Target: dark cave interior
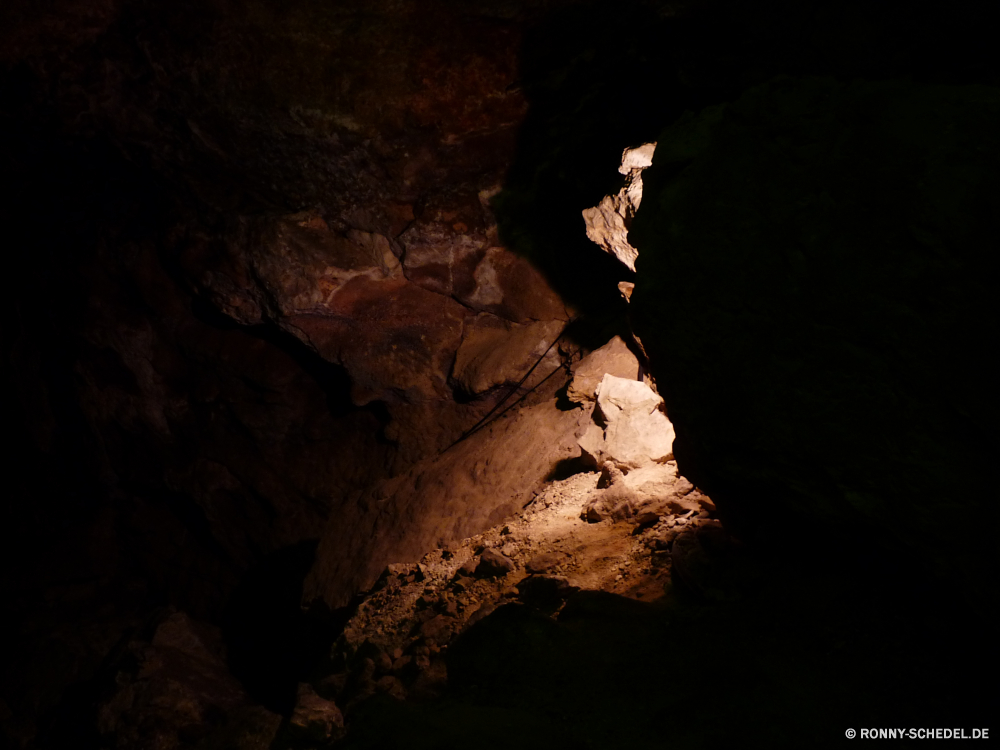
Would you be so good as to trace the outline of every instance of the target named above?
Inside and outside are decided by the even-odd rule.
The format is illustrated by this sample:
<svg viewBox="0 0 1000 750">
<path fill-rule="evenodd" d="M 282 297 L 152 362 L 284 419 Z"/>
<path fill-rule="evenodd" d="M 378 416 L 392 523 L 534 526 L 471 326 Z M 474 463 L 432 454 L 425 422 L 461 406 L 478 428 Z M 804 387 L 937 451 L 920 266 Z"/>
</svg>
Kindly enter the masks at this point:
<svg viewBox="0 0 1000 750">
<path fill-rule="evenodd" d="M 4 471 L 0 640 L 0 749 L 427 748 L 823 747 L 844 744 L 848 727 L 987 728 L 996 715 L 995 492 L 988 469 L 996 407 L 988 361 L 998 330 L 991 298 L 1000 211 L 1000 64 L 984 4 L 665 0 L 324 1 L 10 0 L 0 11 L 0 174 L 9 286 L 2 299 Z M 583 368 L 619 336 L 623 379 L 650 373 L 675 431 L 671 482 L 705 501 L 665 512 L 613 514 L 568 533 L 546 515 L 587 494 L 624 487 L 580 446 L 596 400 L 573 396 Z M 640 251 L 635 274 L 586 238 L 580 212 L 619 190 L 622 149 L 658 142 L 630 239 Z M 660 582 L 654 596 L 596 551 L 602 533 L 621 547 L 644 543 L 640 567 Z M 388 645 L 391 596 L 401 596 L 414 625 L 398 654 Z M 540 553 L 598 560 L 612 575 L 599 585 L 579 558 L 545 578 Z M 532 547 L 543 522 L 555 524 L 550 547 Z M 487 571 L 492 547 L 512 569 Z M 636 284 L 627 302 L 616 284 Z"/>
</svg>

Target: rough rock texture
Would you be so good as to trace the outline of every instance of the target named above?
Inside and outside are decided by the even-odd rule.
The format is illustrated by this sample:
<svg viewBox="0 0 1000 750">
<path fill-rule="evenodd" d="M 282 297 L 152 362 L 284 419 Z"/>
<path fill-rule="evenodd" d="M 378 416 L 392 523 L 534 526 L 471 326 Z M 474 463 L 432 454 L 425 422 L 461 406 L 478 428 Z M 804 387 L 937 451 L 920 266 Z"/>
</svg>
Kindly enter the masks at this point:
<svg viewBox="0 0 1000 750">
<path fill-rule="evenodd" d="M 994 221 L 1000 189 L 1000 151 L 993 135 L 1000 127 L 1000 89 L 887 83 L 840 84 L 828 79 L 783 79 L 749 92 L 736 102 L 686 118 L 662 134 L 653 167 L 646 174 L 646 197 L 630 236 L 640 250 L 633 317 L 677 427 L 677 460 L 687 475 L 706 488 L 746 534 L 754 534 L 755 500 L 765 493 L 801 522 L 835 528 L 844 540 L 876 535 L 879 544 L 925 550 L 924 563 L 961 584 L 975 600 L 986 595 L 996 516 L 987 437 L 997 418 L 986 343 L 997 339 L 997 317 L 987 285 L 996 267 Z M 945 518 L 968 518 L 970 523 L 940 523 Z"/>
<path fill-rule="evenodd" d="M 606 374 L 625 379 L 636 379 L 639 371 L 639 363 L 620 336 L 615 336 L 611 341 L 585 356 L 582 360 L 572 366 L 573 378 L 567 389 L 567 397 L 572 401 L 582 405 L 597 400 L 596 392 Z"/>
<path fill-rule="evenodd" d="M 522 34 L 546 8 L 408 3 L 143 2 L 85 3 L 63 0 L 45 5 L 14 0 L 0 8 L 0 167 L 9 277 L 18 281 L 2 302 L 3 416 L 11 482 L 0 525 L 4 597 L 16 612 L 1 660 L 0 696 L 12 715 L 0 739 L 20 748 L 59 723 L 41 717 L 68 715 L 57 703 L 69 685 L 90 679 L 123 632 L 164 601 L 218 623 L 253 567 L 320 534 L 329 518 L 353 519 L 359 493 L 449 446 L 495 404 L 494 386 L 520 380 L 519 366 L 571 316 L 547 279 L 500 238 L 491 203 L 517 150 L 515 136 L 528 108 L 517 82 Z M 488 326 L 511 335 L 492 343 L 510 359 L 474 357 L 461 383 L 451 377 L 459 347 Z M 46 643 L 60 643 L 54 659 Z"/>
<path fill-rule="evenodd" d="M 627 149 L 623 153 L 619 172 L 626 176 L 625 184 L 616 195 L 605 197 L 598 206 L 583 210 L 587 236 L 606 251 L 616 257 L 631 271 L 635 271 L 635 262 L 638 252 L 628 241 L 628 230 L 642 199 L 642 172 L 651 165 L 657 143 L 648 143 L 635 148 Z"/>
<path fill-rule="evenodd" d="M 783 72 L 960 83 L 998 81 L 988 3 L 719 1 L 673 2 L 325 0 L 8 0 L 0 5 L 0 178 L 6 291 L 0 298 L 3 459 L 0 594 L 9 613 L 0 623 L 0 746 L 57 748 L 100 745 L 80 730 L 79 707 L 91 701 L 101 670 L 166 601 L 227 627 L 227 638 L 259 673 L 240 672 L 247 687 L 273 684 L 289 710 L 312 662 L 283 658 L 303 640 L 270 626 L 277 610 L 299 622 L 299 587 L 316 539 L 337 517 L 369 533 L 372 509 L 355 507 L 373 485 L 399 476 L 446 447 L 490 409 L 503 387 L 471 395 L 451 377 L 461 342 L 485 320 L 520 334 L 585 312 L 591 319 L 590 348 L 619 332 L 631 273 L 582 232 L 580 210 L 619 190 L 622 148 L 651 141 L 686 108 L 701 109 Z M 702 692 L 747 685 L 741 657 L 757 646 L 735 643 L 728 665 L 686 674 L 722 674 Z M 603 715 L 658 716 L 625 692 Z M 687 314 L 718 308 L 710 296 L 685 298 Z M 785 508 L 768 487 L 746 505 Z M 290 554 L 296 562 L 280 575 L 253 577 Z M 604 700 L 574 693 L 571 715 Z M 925 536 L 934 554 L 949 555 L 935 528 Z M 769 709 L 730 715 L 778 724 Z M 585 642 L 581 653 L 618 638 L 612 631 Z M 681 679 L 670 705 L 680 705 L 693 690 Z M 364 544 L 352 541 L 360 553 L 350 562 L 360 586 Z M 778 467 L 785 487 L 807 467 Z M 481 371 L 469 383 L 511 378 Z M 479 742 L 520 742 L 499 732 Z M 944 347 L 959 369 L 975 369 Z M 828 453 L 842 455 L 845 440 L 836 439 Z M 958 525 L 948 508 L 933 517 Z M 274 680 L 259 664 L 281 665 Z M 939 411 L 925 424 L 940 432 Z M 579 464 L 557 462 L 560 476 Z"/>
<path fill-rule="evenodd" d="M 333 701 L 326 700 L 319 696 L 309 684 L 300 684 L 298 691 L 298 700 L 289 723 L 302 738 L 316 742 L 327 742 L 338 739 L 342 735 L 344 728 L 344 718 L 341 711 Z"/>
<path fill-rule="evenodd" d="M 560 461 L 575 458 L 579 452 L 575 436 L 590 418 L 584 410 L 559 411 L 554 395 L 560 384 L 550 380 L 536 394 L 534 403 L 497 420 L 451 448 L 442 455 L 422 461 L 404 473 L 382 482 L 359 496 L 354 507 L 331 519 L 323 533 L 315 564 L 306 581 L 304 596 L 307 601 L 321 597 L 331 606 L 340 606 L 348 602 L 351 592 L 369 589 L 388 563 L 419 559 L 427 549 L 466 537 L 523 507 Z"/>
<path fill-rule="evenodd" d="M 586 459 L 597 467 L 609 462 L 623 469 L 635 469 L 651 463 L 661 463 L 673 458 L 674 427 L 661 410 L 663 399 L 644 382 L 616 377 L 606 373 L 597 389 L 597 398 L 593 413 L 593 423 L 588 425 L 578 442 Z"/>
<path fill-rule="evenodd" d="M 558 353 L 549 349 L 565 326 L 559 321 L 540 322 L 524 325 L 517 325 L 484 313 L 467 324 L 464 337 L 457 351 L 452 371 L 452 379 L 467 394 L 481 394 L 498 385 L 518 383 L 545 354 L 546 360 L 538 365 L 550 370 L 553 363 L 559 364 Z"/>
</svg>

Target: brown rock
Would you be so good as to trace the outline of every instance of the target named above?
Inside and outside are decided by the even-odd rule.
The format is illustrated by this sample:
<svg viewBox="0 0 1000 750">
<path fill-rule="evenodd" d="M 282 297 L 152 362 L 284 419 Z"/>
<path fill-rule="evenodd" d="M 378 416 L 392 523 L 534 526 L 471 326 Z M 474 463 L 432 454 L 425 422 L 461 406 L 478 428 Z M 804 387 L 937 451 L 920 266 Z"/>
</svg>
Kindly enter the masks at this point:
<svg viewBox="0 0 1000 750">
<path fill-rule="evenodd" d="M 476 286 L 474 273 L 485 252 L 485 238 L 456 232 L 453 225 L 436 221 L 419 221 L 410 226 L 399 239 L 405 248 L 403 267 L 406 277 L 415 284 L 434 292 L 448 296 L 472 294 Z"/>
<path fill-rule="evenodd" d="M 180 747 L 190 738 L 244 737 L 268 745 L 278 727 L 277 717 L 261 708 L 253 706 L 237 680 L 231 675 L 222 659 L 218 635 L 212 627 L 198 622 L 179 612 L 171 615 L 158 626 L 150 643 L 135 641 L 128 644 L 129 660 L 115 678 L 116 692 L 98 707 L 97 727 L 109 746 L 123 750 L 134 747 Z"/>
<path fill-rule="evenodd" d="M 480 578 L 490 578 L 501 577 L 514 570 L 517 566 L 510 559 L 493 549 L 487 549 L 482 552 L 479 564 L 476 569 L 475 575 Z"/>
<path fill-rule="evenodd" d="M 398 678 L 391 675 L 385 675 L 376 682 L 376 688 L 377 692 L 384 693 L 389 695 L 399 700 L 405 700 L 407 693 L 406 689 Z"/>
<path fill-rule="evenodd" d="M 444 394 L 448 371 L 461 337 L 464 308 L 452 300 L 425 290 L 401 278 L 374 280 L 366 276 L 356 276 L 339 288 L 321 311 L 296 313 L 283 320 L 282 326 L 329 361 L 344 366 L 351 375 L 352 385 L 351 397 L 355 404 L 363 405 L 375 400 L 398 401 L 401 395 L 409 401 L 439 398 Z"/>
<path fill-rule="evenodd" d="M 473 575 L 478 564 L 478 560 L 473 557 L 462 564 L 458 571 L 458 576 L 469 576 Z"/>
<path fill-rule="evenodd" d="M 566 561 L 568 557 L 565 553 L 559 552 L 544 552 L 533 557 L 528 561 L 525 567 L 528 572 L 535 574 L 544 573 L 553 568 Z"/>
<path fill-rule="evenodd" d="M 525 376 L 560 333 L 565 325 L 563 321 L 543 321 L 520 325 L 509 322 L 492 315 L 481 314 L 470 324 L 466 325 L 464 337 L 457 353 L 451 377 L 464 392 L 471 394 L 482 393 L 495 386 L 507 383 L 517 383 Z M 550 364 L 539 376 L 547 375 L 553 369 Z M 551 351 L 549 355 L 558 366 L 558 357 Z"/>
<path fill-rule="evenodd" d="M 637 525 L 637 531 L 641 531 L 654 525 L 659 522 L 661 515 L 651 511 L 642 511 L 635 518 L 635 522 Z"/>
<path fill-rule="evenodd" d="M 328 522 L 317 551 L 316 561 L 304 584 L 304 599 L 324 598 L 330 606 L 342 606 L 350 600 L 348 592 L 368 589 L 387 561 L 405 554 L 417 560 L 442 539 L 461 539 L 483 531 L 523 508 L 530 493 L 549 475 L 557 464 L 576 453 L 576 433 L 588 417 L 583 410 L 559 410 L 555 392 L 562 386 L 558 378 L 553 378 L 534 395 L 549 397 L 527 406 L 523 406 L 457 444 L 440 457 L 429 458 L 364 492 L 353 508 Z"/>
<path fill-rule="evenodd" d="M 616 335 L 611 341 L 589 354 L 572 367 L 574 375 L 566 394 L 570 400 L 580 404 L 596 402 L 596 391 L 606 374 L 625 379 L 636 379 L 639 368 L 638 361 L 621 338 Z"/>
<path fill-rule="evenodd" d="M 290 726 L 303 735 L 315 740 L 326 741 L 340 737 L 344 728 L 344 721 L 342 713 L 335 703 L 324 699 L 317 695 L 311 686 L 303 683 L 299 685 L 297 702 L 290 721 Z"/>
<path fill-rule="evenodd" d="M 487 249 L 474 271 L 473 275 L 475 286 L 471 293 L 457 295 L 457 299 L 473 309 L 490 313 L 514 322 L 568 320 L 569 316 L 563 303 L 539 271 L 526 259 L 503 247 L 495 246 Z"/>
<path fill-rule="evenodd" d="M 628 520 L 634 517 L 637 501 L 634 491 L 625 485 L 624 481 L 620 481 L 600 492 L 597 497 L 586 503 L 581 512 L 581 518 L 592 524 L 610 518 L 616 521 Z"/>
<path fill-rule="evenodd" d="M 397 674 L 406 672 L 413 661 L 413 657 L 409 655 L 402 655 L 395 659 L 392 665 L 392 671 Z"/>
<path fill-rule="evenodd" d="M 427 639 L 432 639 L 439 642 L 446 641 L 450 634 L 455 621 L 452 617 L 445 615 L 437 615 L 420 625 L 420 634 Z"/>
</svg>

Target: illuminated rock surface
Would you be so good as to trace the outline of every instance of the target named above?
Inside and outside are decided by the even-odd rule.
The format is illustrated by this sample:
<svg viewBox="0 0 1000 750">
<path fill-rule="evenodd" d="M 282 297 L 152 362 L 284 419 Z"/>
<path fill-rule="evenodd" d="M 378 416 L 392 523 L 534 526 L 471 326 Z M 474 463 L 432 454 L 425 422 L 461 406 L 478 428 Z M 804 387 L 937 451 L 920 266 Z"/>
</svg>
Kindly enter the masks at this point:
<svg viewBox="0 0 1000 750">
<path fill-rule="evenodd" d="M 642 198 L 642 171 L 651 165 L 656 143 L 649 143 L 633 149 L 626 149 L 622 156 L 622 162 L 618 172 L 626 176 L 626 182 L 617 195 L 605 197 L 598 206 L 583 211 L 587 237 L 617 258 L 631 271 L 635 271 L 635 262 L 638 252 L 627 240 L 628 231 Z"/>
<path fill-rule="evenodd" d="M 638 362 L 621 337 L 615 336 L 611 341 L 592 352 L 572 366 L 573 378 L 567 389 L 567 397 L 575 403 L 582 404 L 595 401 L 598 387 L 606 374 L 625 379 L 637 379 L 639 370 Z"/>
<path fill-rule="evenodd" d="M 664 126 L 784 74 L 952 86 L 1000 84 L 986 3 L 705 2 L 285 0 L 6 0 L 0 9 L 0 216 L 5 232 L 0 423 L 5 428 L 0 513 L 0 747 L 18 750 L 155 746 L 205 750 L 315 750 L 344 713 L 347 748 L 552 748 L 822 746 L 859 721 L 982 723 L 995 629 L 981 620 L 994 523 L 982 474 L 993 416 L 985 388 L 990 274 L 951 253 L 951 239 L 972 237 L 995 208 L 989 181 L 996 123 L 968 131 L 968 114 L 993 100 L 940 99 L 934 113 L 916 106 L 878 136 L 879 112 L 862 107 L 815 139 L 841 87 L 745 111 L 708 140 L 699 115 L 665 139 Z M 624 489 L 585 470 L 578 444 L 605 373 L 631 381 L 653 376 L 676 424 L 679 470 L 716 492 L 719 509 L 667 462 L 623 471 Z M 635 175 L 618 173 L 624 150 L 657 141 L 635 230 L 653 206 L 651 254 L 631 235 L 639 275 L 587 238 L 580 212 L 618 194 L 601 218 L 621 242 Z M 635 282 L 634 324 L 656 352 L 651 372 L 618 343 L 579 361 L 617 336 L 629 340 L 625 301 Z M 795 182 L 777 164 L 827 164 L 826 193 Z M 511 559 L 517 569 L 496 580 L 474 576 L 485 548 Z M 679 182 L 668 216 L 656 210 L 660 159 Z M 824 315 L 804 315 L 781 282 L 795 276 Z M 843 234 L 853 241 L 811 270 L 814 249 Z M 210 653 L 166 633 L 184 617 Z M 665 241 L 683 263 L 644 274 Z M 849 350 L 826 345 L 845 325 L 864 334 Z M 731 238 L 753 243 L 766 274 L 733 248 Z M 406 626 L 381 646 L 364 641 L 393 622 Z M 827 353 L 804 370 L 793 367 L 799 350 Z M 886 160 L 885 133 L 913 148 Z M 917 320 L 894 341 L 881 323 Z M 929 259 L 930 274 L 912 274 L 911 255 Z M 708 184 L 688 184 L 692 154 Z M 540 363 L 537 359 L 568 320 L 576 320 Z M 490 410 L 505 416 L 468 435 Z M 406 591 L 398 609 L 380 591 Z M 891 109 L 895 86 L 874 97 Z M 525 540 L 526 513 L 539 539 Z"/>
<path fill-rule="evenodd" d="M 606 373 L 596 390 L 596 402 L 593 413 L 594 424 L 589 425 L 578 441 L 584 455 L 593 465 L 602 466 L 607 460 L 622 469 L 636 469 L 651 463 L 662 463 L 673 458 L 674 427 L 660 409 L 664 400 L 645 383 L 637 380 L 620 378 Z"/>
</svg>

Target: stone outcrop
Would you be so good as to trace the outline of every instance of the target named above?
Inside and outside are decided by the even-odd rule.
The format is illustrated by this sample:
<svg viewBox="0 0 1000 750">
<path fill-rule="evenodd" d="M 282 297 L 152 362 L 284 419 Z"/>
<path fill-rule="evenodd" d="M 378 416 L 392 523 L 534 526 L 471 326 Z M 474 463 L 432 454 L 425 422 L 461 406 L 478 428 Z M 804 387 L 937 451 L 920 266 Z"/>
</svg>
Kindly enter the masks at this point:
<svg viewBox="0 0 1000 750">
<path fill-rule="evenodd" d="M 300 739 L 315 742 L 325 743 L 341 738 L 344 728 L 344 717 L 336 703 L 320 697 L 309 684 L 300 684 L 296 704 L 289 723 Z"/>
<path fill-rule="evenodd" d="M 525 325 L 514 324 L 483 313 L 466 325 L 464 337 L 457 351 L 451 377 L 455 383 L 463 392 L 471 395 L 481 394 L 498 385 L 518 383 L 544 355 L 544 361 L 540 364 L 547 372 L 559 364 L 558 353 L 551 347 L 565 326 L 559 321 L 538 322 Z"/>
<path fill-rule="evenodd" d="M 567 396 L 569 400 L 581 405 L 596 402 L 598 389 L 606 373 L 621 379 L 637 379 L 639 371 L 638 360 L 619 336 L 615 336 L 611 341 L 590 353 L 572 366 L 573 377 L 567 389 Z"/>
<path fill-rule="evenodd" d="M 524 408 L 500 418 L 438 456 L 424 461 L 360 494 L 351 507 L 329 521 L 324 530 L 314 566 L 305 583 L 304 600 L 322 599 L 333 608 L 347 603 L 351 591 L 369 590 L 388 563 L 419 559 L 427 549 L 464 538 L 505 518 L 524 506 L 560 462 L 574 458 L 580 453 L 575 437 L 590 420 L 586 410 L 558 410 L 554 393 L 561 385 L 553 379 L 544 384 Z"/>
<path fill-rule="evenodd" d="M 578 443 L 586 459 L 594 466 L 602 466 L 607 461 L 622 469 L 636 469 L 651 463 L 663 463 L 673 458 L 674 428 L 661 409 L 664 400 L 643 381 L 623 379 L 606 373 L 596 391 L 597 398 L 593 414 L 594 420 L 580 437 Z"/>
<path fill-rule="evenodd" d="M 583 210 L 587 236 L 606 251 L 616 257 L 631 271 L 635 271 L 635 262 L 639 251 L 628 242 L 628 230 L 642 199 L 642 172 L 651 165 L 657 143 L 647 143 L 638 147 L 626 149 L 623 153 L 619 172 L 626 176 L 625 184 L 616 195 L 606 196 L 598 206 Z"/>
<path fill-rule="evenodd" d="M 296 3 L 293 8 L 255 0 L 235 5 L 58 1 L 46 6 L 15 0 L 0 9 L 1 171 L 6 188 L 0 216 L 12 228 L 10 277 L 19 279 L 3 313 L 4 390 L 12 395 L 2 421 L 17 449 L 9 454 L 13 491 L 0 522 L 4 550 L 28 546 L 33 555 L 8 566 L 3 588 L 25 630 L 18 656 L 0 679 L 0 696 L 16 718 L 0 740 L 20 747 L 35 737 L 68 685 L 89 679 L 127 626 L 148 616 L 149 601 L 168 601 L 202 619 L 217 621 L 235 589 L 260 559 L 319 536 L 329 518 L 353 519 L 360 493 L 446 448 L 493 407 L 495 386 L 520 381 L 519 367 L 571 317 L 548 279 L 501 238 L 492 204 L 517 149 L 515 135 L 528 109 L 517 81 L 522 33 L 540 10 L 517 2 L 511 15 L 487 2 L 459 13 L 419 3 Z M 510 361 L 474 354 L 453 379 L 458 350 L 484 329 L 510 334 L 492 342 Z M 58 619 L 88 625 L 64 639 L 68 656 L 51 668 L 46 644 Z M 36 695 L 19 689 L 28 674 L 48 686 Z M 92 602 L 93 612 L 79 614 L 77 601 Z"/>
</svg>

